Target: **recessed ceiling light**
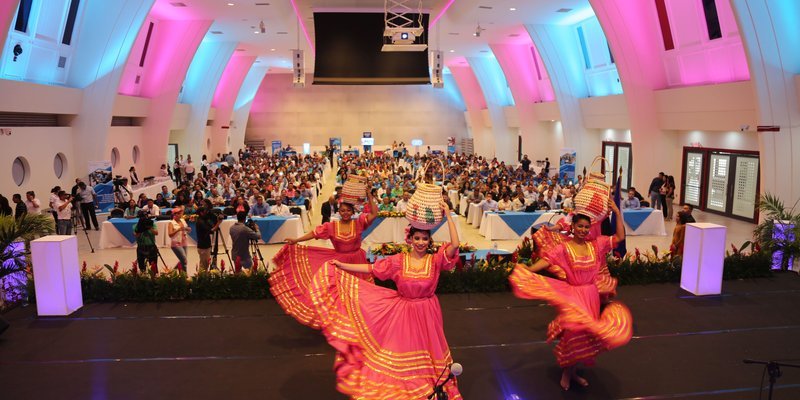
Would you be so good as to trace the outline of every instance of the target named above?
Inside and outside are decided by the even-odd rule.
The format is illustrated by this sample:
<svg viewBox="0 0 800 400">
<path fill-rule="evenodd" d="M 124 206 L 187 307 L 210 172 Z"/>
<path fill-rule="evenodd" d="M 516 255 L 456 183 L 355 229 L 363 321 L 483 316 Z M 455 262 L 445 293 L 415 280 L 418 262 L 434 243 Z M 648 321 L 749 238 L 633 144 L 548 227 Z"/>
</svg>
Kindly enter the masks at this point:
<svg viewBox="0 0 800 400">
<path fill-rule="evenodd" d="M 517 9 L 513 7 L 509 8 L 509 11 L 516 11 Z"/>
<path fill-rule="evenodd" d="M 275 48 L 271 48 L 271 49 L 269 50 L 273 52 L 277 50 Z"/>
<path fill-rule="evenodd" d="M 454 53 L 456 51 L 452 49 L 448 51 L 451 53 Z"/>
<path fill-rule="evenodd" d="M 254 34 L 258 34 L 261 32 L 257 31 L 253 31 Z"/>
<path fill-rule="evenodd" d="M 556 12 L 561 13 L 567 13 L 573 10 L 571 9 L 573 8 L 561 8 L 557 10 L 556 11 Z"/>
<path fill-rule="evenodd" d="M 236 4 L 234 3 L 227 3 L 228 6 L 233 6 Z"/>
</svg>

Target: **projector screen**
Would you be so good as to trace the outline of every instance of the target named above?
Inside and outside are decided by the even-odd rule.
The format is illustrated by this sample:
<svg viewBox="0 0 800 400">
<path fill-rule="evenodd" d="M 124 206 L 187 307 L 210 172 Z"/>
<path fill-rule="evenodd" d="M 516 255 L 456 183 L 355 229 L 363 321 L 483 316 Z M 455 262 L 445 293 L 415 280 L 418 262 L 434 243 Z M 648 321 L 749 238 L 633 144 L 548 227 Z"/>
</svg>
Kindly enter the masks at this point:
<svg viewBox="0 0 800 400">
<path fill-rule="evenodd" d="M 384 43 L 383 34 L 385 25 L 383 13 L 342 13 L 318 12 L 314 14 L 315 34 L 315 61 L 314 84 L 345 85 L 429 84 L 428 51 L 410 52 L 381 52 Z M 421 37 L 417 39 L 417 43 L 427 43 L 427 32 L 428 14 L 423 14 L 423 25 L 426 31 Z"/>
</svg>

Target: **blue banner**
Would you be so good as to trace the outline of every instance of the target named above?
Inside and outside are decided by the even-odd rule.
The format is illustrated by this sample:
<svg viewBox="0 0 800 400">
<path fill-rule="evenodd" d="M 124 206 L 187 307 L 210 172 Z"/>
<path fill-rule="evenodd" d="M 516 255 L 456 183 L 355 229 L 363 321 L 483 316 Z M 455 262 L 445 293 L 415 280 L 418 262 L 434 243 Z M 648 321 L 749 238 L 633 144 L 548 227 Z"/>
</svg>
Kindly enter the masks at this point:
<svg viewBox="0 0 800 400">
<path fill-rule="evenodd" d="M 110 161 L 88 161 L 89 177 L 89 183 L 93 188 L 97 196 L 97 200 L 96 204 L 101 212 L 107 212 L 114 208 L 114 193 L 112 166 Z"/>
<path fill-rule="evenodd" d="M 574 181 L 575 177 L 576 165 L 576 150 L 572 149 L 562 149 L 560 158 L 559 175 L 559 180 L 566 174 L 568 181 Z"/>
<path fill-rule="evenodd" d="M 273 141 L 272 142 L 272 151 L 273 155 L 276 154 L 281 151 L 282 146 L 282 142 L 279 140 L 275 140 Z"/>
</svg>

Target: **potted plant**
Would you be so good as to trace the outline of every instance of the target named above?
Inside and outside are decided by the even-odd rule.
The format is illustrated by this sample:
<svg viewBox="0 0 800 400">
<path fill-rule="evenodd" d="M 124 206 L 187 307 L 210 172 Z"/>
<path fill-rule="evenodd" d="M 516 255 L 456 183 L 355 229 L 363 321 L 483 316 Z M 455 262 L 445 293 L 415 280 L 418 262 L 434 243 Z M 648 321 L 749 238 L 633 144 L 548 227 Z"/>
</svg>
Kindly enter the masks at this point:
<svg viewBox="0 0 800 400">
<path fill-rule="evenodd" d="M 758 208 L 764 218 L 754 231 L 754 238 L 761 247 L 772 253 L 780 252 L 780 258 L 775 260 L 780 263 L 781 270 L 789 269 L 789 263 L 793 258 L 795 262 L 800 262 L 800 214 L 794 212 L 797 201 L 792 208 L 787 210 L 783 202 L 778 198 L 768 193 L 762 196 L 759 200 Z"/>
<path fill-rule="evenodd" d="M 24 271 L 29 263 L 26 250 L 27 242 L 40 236 L 55 233 L 53 218 L 48 215 L 39 215 L 27 214 L 18 219 L 11 216 L 0 216 L 0 256 L 0 309 L 6 300 L 6 292 L 16 290 L 20 286 L 25 287 Z"/>
</svg>

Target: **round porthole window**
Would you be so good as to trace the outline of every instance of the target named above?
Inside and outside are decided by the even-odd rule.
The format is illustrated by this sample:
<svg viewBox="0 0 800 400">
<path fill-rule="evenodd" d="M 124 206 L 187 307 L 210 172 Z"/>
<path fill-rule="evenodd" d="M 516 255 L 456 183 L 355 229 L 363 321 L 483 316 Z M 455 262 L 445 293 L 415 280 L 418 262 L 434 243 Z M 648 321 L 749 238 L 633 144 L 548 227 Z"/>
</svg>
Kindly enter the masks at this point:
<svg viewBox="0 0 800 400">
<path fill-rule="evenodd" d="M 117 167 L 120 158 L 120 154 L 118 148 L 114 147 L 111 152 L 111 159 L 112 167 L 115 168 Z"/>
<path fill-rule="evenodd" d="M 29 179 L 30 175 L 30 167 L 28 161 L 23 157 L 18 157 L 13 160 L 12 166 L 12 176 L 13 180 L 17 186 L 22 186 L 25 181 Z"/>
<path fill-rule="evenodd" d="M 54 173 L 57 178 L 61 178 L 67 169 L 67 161 L 65 155 L 62 153 L 58 153 L 54 158 Z"/>
</svg>

